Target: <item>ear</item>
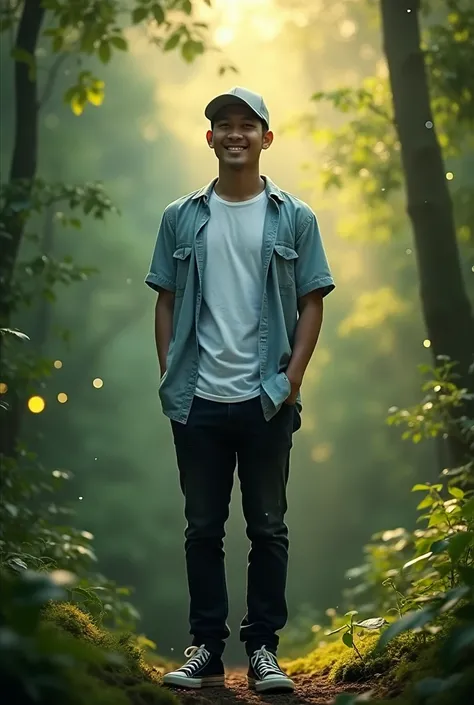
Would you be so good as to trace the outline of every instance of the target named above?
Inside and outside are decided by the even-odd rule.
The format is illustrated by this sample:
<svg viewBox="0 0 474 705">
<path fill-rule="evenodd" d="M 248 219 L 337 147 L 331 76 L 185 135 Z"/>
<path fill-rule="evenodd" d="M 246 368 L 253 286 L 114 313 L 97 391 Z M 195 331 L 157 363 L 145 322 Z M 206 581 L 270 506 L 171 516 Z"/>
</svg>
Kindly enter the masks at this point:
<svg viewBox="0 0 474 705">
<path fill-rule="evenodd" d="M 274 137 L 274 136 L 273 132 L 269 130 L 264 134 L 263 139 L 263 146 L 262 144 L 263 149 L 268 149 L 271 145 L 273 141 Z"/>
<path fill-rule="evenodd" d="M 212 130 L 208 130 L 206 134 L 206 139 L 209 147 L 212 148 L 213 148 L 213 134 Z"/>
</svg>

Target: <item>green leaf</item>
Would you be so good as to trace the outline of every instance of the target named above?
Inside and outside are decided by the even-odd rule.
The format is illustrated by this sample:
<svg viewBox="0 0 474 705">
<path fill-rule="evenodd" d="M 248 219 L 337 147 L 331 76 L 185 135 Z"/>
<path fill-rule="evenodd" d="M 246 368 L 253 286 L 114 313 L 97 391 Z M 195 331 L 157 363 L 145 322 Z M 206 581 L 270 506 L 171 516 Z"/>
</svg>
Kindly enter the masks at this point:
<svg viewBox="0 0 474 705">
<path fill-rule="evenodd" d="M 182 46 L 181 52 L 184 59 L 188 62 L 192 61 L 199 55 L 204 54 L 204 45 L 202 41 L 187 40 Z"/>
<path fill-rule="evenodd" d="M 449 487 L 448 489 L 449 495 L 450 493 L 453 497 L 461 499 L 464 498 L 465 494 L 463 490 L 457 487 Z"/>
<path fill-rule="evenodd" d="M 384 618 L 372 618 L 361 621 L 363 622 L 356 622 L 355 625 L 364 629 L 371 630 L 375 630 L 379 629 L 388 623 Z"/>
<path fill-rule="evenodd" d="M 421 610 L 408 612 L 399 620 L 389 626 L 381 635 L 376 647 L 376 651 L 380 651 L 391 641 L 396 637 L 403 633 L 417 628 L 421 628 L 433 620 L 436 615 L 432 607 Z"/>
<path fill-rule="evenodd" d="M 417 510 L 421 510 L 430 507 L 434 504 L 436 500 L 429 494 L 417 505 Z"/>
<path fill-rule="evenodd" d="M 192 11 L 192 4 L 190 0 L 183 0 L 182 10 L 188 15 L 191 15 Z"/>
<path fill-rule="evenodd" d="M 428 485 L 430 484 L 417 484 L 412 488 L 412 492 L 419 491 L 429 491 L 434 490 L 438 491 L 438 492 L 442 490 L 443 486 L 442 484 Z"/>
<path fill-rule="evenodd" d="M 98 53 L 100 60 L 105 64 L 109 62 L 111 57 L 111 51 L 109 42 L 105 41 L 103 41 L 100 45 Z"/>
<path fill-rule="evenodd" d="M 136 8 L 135 8 L 132 13 L 132 20 L 133 24 L 137 24 L 144 20 L 148 15 L 148 8 L 144 7 L 145 6 L 141 6 Z"/>
<path fill-rule="evenodd" d="M 463 517 L 467 519 L 474 519 L 474 497 L 472 497 L 462 508 L 461 512 Z"/>
<path fill-rule="evenodd" d="M 158 24 L 162 24 L 165 20 L 165 14 L 163 8 L 157 3 L 151 7 L 151 10 L 155 19 Z"/>
<path fill-rule="evenodd" d="M 114 36 L 110 38 L 110 42 L 115 48 L 122 51 L 126 51 L 128 48 L 128 44 L 124 37 L 118 36 Z"/>
<path fill-rule="evenodd" d="M 348 647 L 351 648 L 353 647 L 353 637 L 351 633 L 347 632 L 343 635 L 342 639 L 343 643 Z"/>
<path fill-rule="evenodd" d="M 432 554 L 437 555 L 447 550 L 449 546 L 449 540 L 445 539 L 441 539 L 441 540 L 436 541 L 430 546 L 430 550 Z"/>
<path fill-rule="evenodd" d="M 2 327 L 1 329 L 0 327 L 0 334 L 5 335 L 11 335 L 18 338 L 24 341 L 26 340 L 30 340 L 30 338 L 24 333 L 20 331 Z"/>
<path fill-rule="evenodd" d="M 168 38 L 164 45 L 164 51 L 169 51 L 175 48 L 178 44 L 180 40 L 181 36 L 181 32 L 177 31 Z"/>
<path fill-rule="evenodd" d="M 424 554 L 416 558 L 409 561 L 403 565 L 402 570 L 406 570 L 405 569 L 422 561 L 427 560 L 432 556 L 432 552 L 431 551 L 429 552 Z"/>
<path fill-rule="evenodd" d="M 428 524 L 429 527 L 438 526 L 442 524 L 446 524 L 447 522 L 446 515 L 444 511 L 436 511 L 431 514 Z"/>
<path fill-rule="evenodd" d="M 16 570 L 28 570 L 28 566 L 27 565 L 24 561 L 19 558 L 16 557 L 11 559 L 8 562 L 9 565 Z"/>
<path fill-rule="evenodd" d="M 471 532 L 460 532 L 450 537 L 449 542 L 448 553 L 453 563 L 457 562 L 468 547 L 473 544 L 474 538 L 474 534 Z"/>
<path fill-rule="evenodd" d="M 349 616 L 350 617 L 354 616 L 358 614 L 358 611 L 356 610 L 352 610 L 346 613 L 345 612 L 345 616 Z"/>
</svg>

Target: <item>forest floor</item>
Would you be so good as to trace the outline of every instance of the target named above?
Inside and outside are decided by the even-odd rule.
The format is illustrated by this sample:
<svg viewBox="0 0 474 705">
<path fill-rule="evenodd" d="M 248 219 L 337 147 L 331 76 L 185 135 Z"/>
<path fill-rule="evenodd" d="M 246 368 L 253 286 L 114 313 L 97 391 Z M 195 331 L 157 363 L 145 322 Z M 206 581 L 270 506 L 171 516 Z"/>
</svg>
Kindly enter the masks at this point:
<svg viewBox="0 0 474 705">
<path fill-rule="evenodd" d="M 337 686 L 331 683 L 324 676 L 306 675 L 292 676 L 296 687 L 294 693 L 276 694 L 258 694 L 248 688 L 245 669 L 234 669 L 227 672 L 225 687 L 217 688 L 209 688 L 193 691 L 181 689 L 172 689 L 182 705 L 321 705 L 329 705 L 340 692 L 364 692 L 370 689 L 367 683 L 360 687 L 355 686 L 345 687 L 341 684 Z"/>
</svg>

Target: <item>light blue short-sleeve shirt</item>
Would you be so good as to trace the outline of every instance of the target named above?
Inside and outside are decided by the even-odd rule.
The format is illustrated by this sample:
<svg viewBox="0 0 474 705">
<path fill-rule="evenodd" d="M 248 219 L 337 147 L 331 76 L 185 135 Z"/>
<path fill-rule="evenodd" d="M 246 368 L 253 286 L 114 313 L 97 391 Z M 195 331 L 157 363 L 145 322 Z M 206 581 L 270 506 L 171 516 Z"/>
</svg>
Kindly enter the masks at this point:
<svg viewBox="0 0 474 705">
<path fill-rule="evenodd" d="M 267 203 L 261 249 L 261 263 L 262 291 L 258 330 L 260 394 L 264 416 L 268 421 L 275 415 L 291 392 L 291 386 L 285 372 L 291 356 L 298 315 L 298 298 L 316 290 L 324 297 L 335 288 L 315 214 L 307 204 L 288 193 L 280 190 L 268 177 L 261 177 L 265 179 Z M 159 394 L 164 414 L 174 421 L 186 423 L 195 394 L 199 371 L 198 325 L 203 304 L 203 276 L 207 255 L 207 227 L 210 217 L 209 201 L 217 178 L 206 187 L 181 198 L 169 205 L 163 215 L 148 274 L 145 283 L 157 292 L 162 288 L 175 293 L 173 320 L 173 332 L 167 358 L 166 371 L 159 385 Z M 301 398 L 297 397 L 297 406 L 301 411 Z"/>
</svg>

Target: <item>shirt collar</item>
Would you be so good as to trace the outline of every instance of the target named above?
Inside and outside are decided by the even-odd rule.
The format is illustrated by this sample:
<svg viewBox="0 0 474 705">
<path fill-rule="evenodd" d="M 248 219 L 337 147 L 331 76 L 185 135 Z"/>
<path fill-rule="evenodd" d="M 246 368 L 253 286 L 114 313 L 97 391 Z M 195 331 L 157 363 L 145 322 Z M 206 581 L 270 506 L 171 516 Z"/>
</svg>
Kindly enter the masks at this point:
<svg viewBox="0 0 474 705">
<path fill-rule="evenodd" d="M 266 185 L 265 189 L 267 196 L 276 199 L 282 203 L 285 199 L 285 198 L 281 190 L 273 183 L 269 177 L 262 175 Z M 195 193 L 192 197 L 192 200 L 203 199 L 205 203 L 208 203 L 211 194 L 218 179 L 216 178 L 211 181 L 211 182 Z"/>
</svg>

